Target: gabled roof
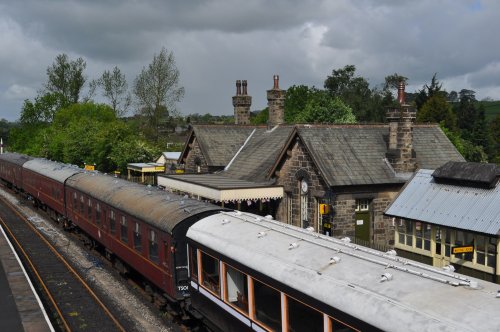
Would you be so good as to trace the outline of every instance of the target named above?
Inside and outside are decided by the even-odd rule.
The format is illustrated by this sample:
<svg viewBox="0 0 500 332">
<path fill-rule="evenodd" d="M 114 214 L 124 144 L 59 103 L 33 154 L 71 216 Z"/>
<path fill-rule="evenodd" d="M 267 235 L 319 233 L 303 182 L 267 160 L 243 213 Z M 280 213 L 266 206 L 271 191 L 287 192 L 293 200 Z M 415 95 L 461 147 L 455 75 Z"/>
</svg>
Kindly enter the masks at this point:
<svg viewBox="0 0 500 332">
<path fill-rule="evenodd" d="M 185 145 L 180 158 L 185 158 L 190 149 L 189 145 L 193 142 L 194 138 L 197 138 L 198 143 L 205 158 L 208 166 L 226 166 L 243 144 L 247 138 L 256 126 L 230 125 L 197 125 L 193 126 Z"/>
<path fill-rule="evenodd" d="M 295 126 L 278 126 L 271 129 L 263 128 L 257 128 L 249 137 L 242 148 L 235 157 L 221 174 L 228 177 L 255 182 L 268 182 L 270 177 L 270 171 L 293 130 Z"/>
<path fill-rule="evenodd" d="M 297 126 L 280 155 L 280 159 L 285 157 L 285 152 L 293 142 L 295 137 L 299 137 L 325 180 L 329 186 L 363 185 L 404 183 L 406 178 L 397 176 L 386 159 L 388 130 L 388 125 L 304 125 Z M 438 167 L 450 160 L 463 161 L 463 158 L 437 125 L 415 125 L 413 131 L 414 143 L 413 147 L 416 153 L 417 163 L 420 168 L 431 168 Z M 277 168 L 280 160 L 277 160 L 271 172 Z"/>
<path fill-rule="evenodd" d="M 422 221 L 438 225 L 483 233 L 493 235 L 500 235 L 500 184 L 492 189 L 486 189 L 442 183 L 437 183 L 432 175 L 433 170 L 422 169 L 418 171 L 386 211 L 385 214 L 391 216 Z"/>
</svg>

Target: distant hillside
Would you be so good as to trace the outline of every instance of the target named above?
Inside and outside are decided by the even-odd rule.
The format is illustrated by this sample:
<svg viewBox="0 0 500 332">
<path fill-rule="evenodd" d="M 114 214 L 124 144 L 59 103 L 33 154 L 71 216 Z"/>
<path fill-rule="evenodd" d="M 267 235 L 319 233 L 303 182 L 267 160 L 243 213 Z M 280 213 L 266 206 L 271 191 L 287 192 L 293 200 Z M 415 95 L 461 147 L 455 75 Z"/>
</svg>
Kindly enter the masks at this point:
<svg viewBox="0 0 500 332">
<path fill-rule="evenodd" d="M 481 101 L 485 108 L 485 116 L 487 121 L 491 121 L 498 115 L 496 114 L 500 114 L 500 101 Z"/>
</svg>

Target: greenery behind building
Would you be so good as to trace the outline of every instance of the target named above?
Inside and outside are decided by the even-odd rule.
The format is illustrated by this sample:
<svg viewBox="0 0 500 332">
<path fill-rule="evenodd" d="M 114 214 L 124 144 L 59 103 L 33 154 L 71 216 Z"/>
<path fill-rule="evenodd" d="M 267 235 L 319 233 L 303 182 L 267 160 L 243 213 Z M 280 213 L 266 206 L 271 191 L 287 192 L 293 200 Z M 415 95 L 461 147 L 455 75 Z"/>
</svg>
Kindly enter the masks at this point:
<svg viewBox="0 0 500 332">
<path fill-rule="evenodd" d="M 178 150 L 184 142 L 185 133 L 179 133 L 178 128 L 186 129 L 190 124 L 234 124 L 234 117 L 229 115 L 193 114 L 182 118 L 177 110 L 176 105 L 184 96 L 184 88 L 179 85 L 179 73 L 172 53 L 163 48 L 134 80 L 130 90 L 124 74 L 116 66 L 90 82 L 84 74 L 86 63 L 82 58 L 71 60 L 64 54 L 57 56 L 53 64 L 47 68 L 47 81 L 33 100 L 25 100 L 18 123 L 10 123 L 4 120 L 0 120 L 0 134 L 9 150 L 77 165 L 95 164 L 97 169 L 104 172 L 119 170 L 124 172 L 128 162 L 149 162 L 155 160 L 162 151 Z M 285 123 L 384 123 L 387 107 L 399 107 L 394 94 L 400 81 L 407 83 L 409 79 L 396 73 L 386 77 L 384 83 L 372 88 L 366 79 L 356 75 L 356 66 L 349 65 L 333 71 L 326 77 L 323 88 L 295 85 L 287 89 L 285 103 Z M 463 89 L 458 92 L 445 90 L 434 74 L 429 83 L 413 93 L 407 93 L 406 101 L 418 108 L 416 121 L 438 123 L 459 151 L 470 161 L 500 163 L 500 101 L 477 101 L 474 91 Z M 251 113 L 251 123 L 256 124 L 267 124 L 268 116 L 267 109 Z M 107 101 L 103 104 L 94 103 L 94 98 L 99 94 Z M 134 116 L 125 117 L 132 109 Z M 82 96 L 85 86 L 87 94 Z"/>
</svg>

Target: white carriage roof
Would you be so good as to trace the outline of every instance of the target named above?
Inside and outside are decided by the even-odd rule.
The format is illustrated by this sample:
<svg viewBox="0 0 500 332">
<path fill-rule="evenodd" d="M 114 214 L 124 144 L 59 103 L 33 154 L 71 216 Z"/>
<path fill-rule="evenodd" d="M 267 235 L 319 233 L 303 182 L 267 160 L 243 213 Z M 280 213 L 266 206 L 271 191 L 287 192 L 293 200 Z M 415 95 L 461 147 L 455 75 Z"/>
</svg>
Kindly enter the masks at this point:
<svg viewBox="0 0 500 332">
<path fill-rule="evenodd" d="M 176 174 L 174 175 L 162 175 L 158 176 L 158 185 L 199 196 L 219 202 L 224 201 L 240 201 L 266 199 L 275 199 L 283 197 L 283 187 L 273 185 L 272 182 L 259 183 L 233 178 L 218 174 Z"/>
<path fill-rule="evenodd" d="M 71 176 L 78 173 L 84 172 L 84 170 L 74 165 L 70 165 L 48 160 L 47 159 L 35 158 L 24 163 L 23 167 L 27 169 L 38 173 L 46 177 L 56 181 L 60 183 L 63 183 Z"/>
<path fill-rule="evenodd" d="M 486 331 L 498 329 L 500 325 L 500 298 L 496 298 L 498 285 L 452 273 L 384 253 L 358 246 L 254 215 L 240 212 L 225 212 L 202 219 L 189 229 L 188 237 L 196 242 L 290 287 L 313 297 L 326 304 L 359 318 L 370 317 L 369 323 L 383 330 L 392 331 Z M 387 273 L 392 274 L 392 280 L 381 283 L 381 276 Z M 469 286 L 472 280 L 480 285 L 475 289 Z M 339 263 L 331 263 L 331 258 L 340 258 Z"/>
<path fill-rule="evenodd" d="M 432 175 L 433 170 L 419 170 L 394 201 L 384 213 L 390 216 L 422 221 L 434 224 L 493 235 L 500 235 L 500 185 L 490 189 L 479 188 L 461 185 L 436 182 Z"/>
</svg>

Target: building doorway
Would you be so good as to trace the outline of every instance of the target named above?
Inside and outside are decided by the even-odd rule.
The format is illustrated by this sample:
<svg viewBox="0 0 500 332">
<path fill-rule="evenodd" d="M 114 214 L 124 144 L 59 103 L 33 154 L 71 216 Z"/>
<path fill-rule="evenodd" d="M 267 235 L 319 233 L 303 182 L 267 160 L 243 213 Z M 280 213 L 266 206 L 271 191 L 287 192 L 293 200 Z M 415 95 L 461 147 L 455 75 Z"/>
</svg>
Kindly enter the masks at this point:
<svg viewBox="0 0 500 332">
<path fill-rule="evenodd" d="M 356 199 L 355 218 L 355 236 L 356 240 L 360 240 L 363 241 L 370 242 L 370 230 L 371 226 L 370 217 L 370 199 Z"/>
</svg>

